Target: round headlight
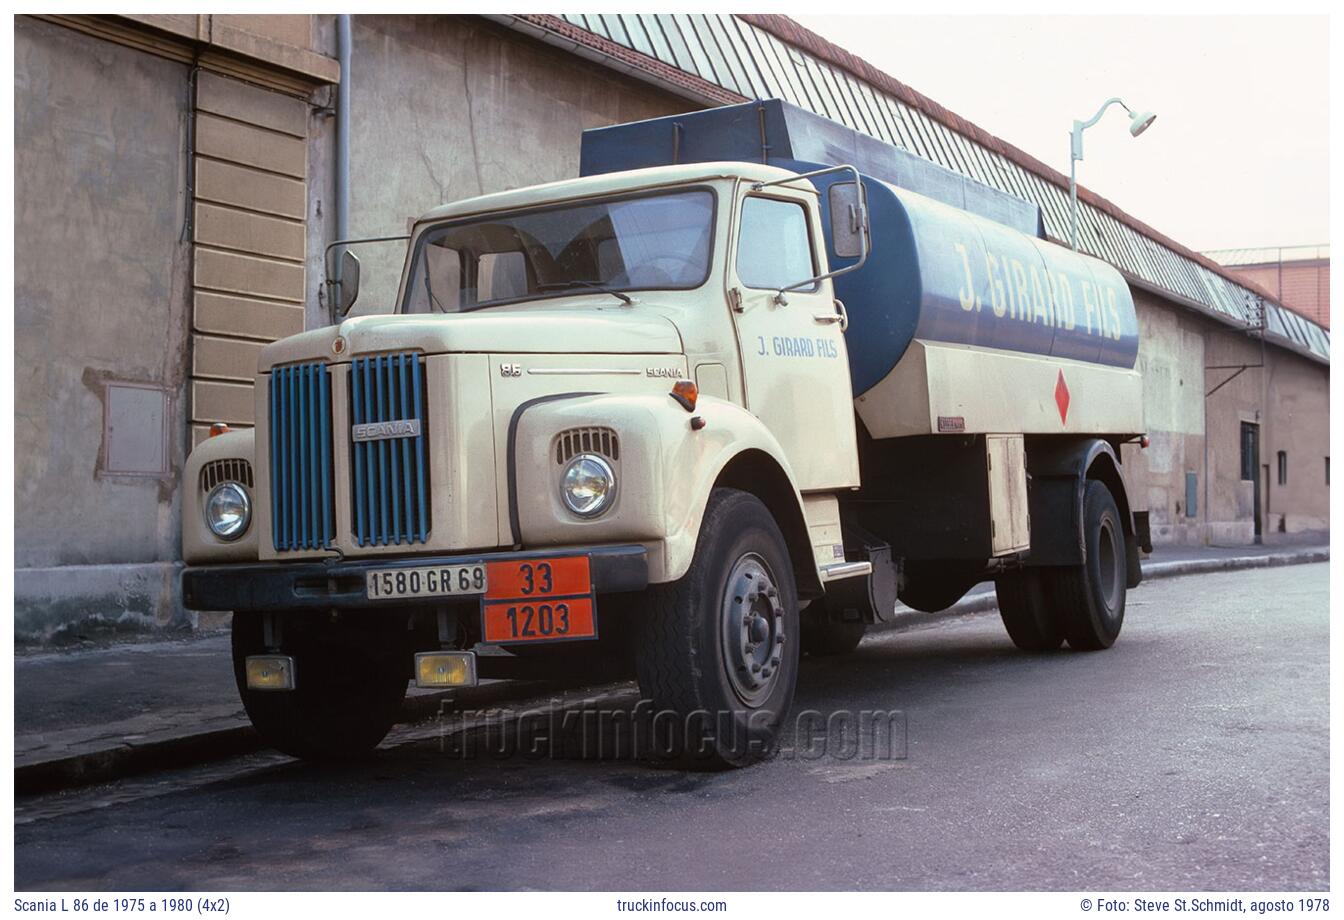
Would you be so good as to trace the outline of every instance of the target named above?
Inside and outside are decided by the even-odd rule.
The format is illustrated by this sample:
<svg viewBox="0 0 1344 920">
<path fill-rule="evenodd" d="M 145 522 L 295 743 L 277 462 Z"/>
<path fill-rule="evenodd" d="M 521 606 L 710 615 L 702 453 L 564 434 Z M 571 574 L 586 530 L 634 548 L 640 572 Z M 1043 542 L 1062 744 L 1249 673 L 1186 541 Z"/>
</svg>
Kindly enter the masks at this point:
<svg viewBox="0 0 1344 920">
<path fill-rule="evenodd" d="M 566 506 L 575 514 L 584 517 L 592 517 L 600 514 L 608 508 L 615 495 L 616 485 L 615 474 L 606 460 L 595 454 L 580 454 L 571 460 L 565 468 L 561 481 L 561 495 Z"/>
<path fill-rule="evenodd" d="M 242 486 L 234 482 L 225 482 L 214 488 L 206 499 L 205 514 L 206 522 L 211 531 L 218 537 L 225 540 L 235 540 L 245 533 L 250 523 L 251 510 L 248 495 Z"/>
</svg>

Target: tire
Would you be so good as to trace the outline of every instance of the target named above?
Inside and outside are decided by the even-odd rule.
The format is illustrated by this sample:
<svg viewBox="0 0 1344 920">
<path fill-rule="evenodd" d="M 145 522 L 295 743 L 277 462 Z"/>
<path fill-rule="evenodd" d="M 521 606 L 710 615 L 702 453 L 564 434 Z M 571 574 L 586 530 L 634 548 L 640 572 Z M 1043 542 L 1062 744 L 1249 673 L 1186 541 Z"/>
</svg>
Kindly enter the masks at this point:
<svg viewBox="0 0 1344 920">
<path fill-rule="evenodd" d="M 828 657 L 845 655 L 853 652 L 866 633 L 866 625 L 862 620 L 842 621 L 832 619 L 824 599 L 813 600 L 801 616 L 801 653 L 816 657 Z"/>
<path fill-rule="evenodd" d="M 800 627 L 796 585 L 788 549 L 780 529 L 763 503 L 750 493 L 719 487 L 710 494 L 691 566 L 679 581 L 650 588 L 636 648 L 636 668 L 642 695 L 650 702 L 655 752 L 687 766 L 707 768 L 742 767 L 770 756 L 793 700 L 798 670 Z"/>
<path fill-rule="evenodd" d="M 1082 565 L 1042 570 L 1050 573 L 1047 587 L 1059 626 L 1072 649 L 1080 651 L 1102 650 L 1111 647 L 1121 632 L 1125 607 L 1127 573 L 1125 541 L 1120 514 L 1114 498 L 1104 483 L 1094 480 L 1087 483 L 1084 494 L 1084 533 L 1086 544 L 1086 562 Z"/>
<path fill-rule="evenodd" d="M 292 691 L 256 691 L 246 688 L 245 657 L 265 653 L 261 613 L 239 612 L 233 616 L 232 647 L 234 670 L 239 693 L 251 722 L 267 744 L 291 756 L 314 761 L 344 761 L 366 757 L 385 736 L 398 717 L 409 680 L 409 665 L 386 634 L 325 622 L 325 618 L 287 619 L 282 639 L 282 653 L 294 656 L 296 688 Z"/>
<path fill-rule="evenodd" d="M 998 576 L 995 583 L 998 606 L 1004 626 L 1016 647 L 1026 652 L 1044 652 L 1056 650 L 1061 646 L 1064 637 L 1056 622 L 1056 618 L 1045 589 L 1045 580 L 1040 569 L 1026 568 Z"/>
</svg>

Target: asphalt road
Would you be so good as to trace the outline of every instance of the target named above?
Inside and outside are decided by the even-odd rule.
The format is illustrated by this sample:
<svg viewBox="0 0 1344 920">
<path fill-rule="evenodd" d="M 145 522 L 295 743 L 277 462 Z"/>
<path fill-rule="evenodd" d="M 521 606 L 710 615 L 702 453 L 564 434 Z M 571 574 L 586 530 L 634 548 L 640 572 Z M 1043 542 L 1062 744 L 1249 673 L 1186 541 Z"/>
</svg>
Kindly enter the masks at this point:
<svg viewBox="0 0 1344 920">
<path fill-rule="evenodd" d="M 792 756 L 730 773 L 686 773 L 603 759 L 463 758 L 444 751 L 439 728 L 403 729 L 372 764 L 323 770 L 269 754 L 16 802 L 15 882 L 18 889 L 595 889 L 650 894 L 695 890 L 818 889 L 1319 890 L 1328 886 L 1328 565 L 1319 564 L 1184 577 L 1155 582 L 1131 593 L 1124 635 L 1108 653 L 1029 656 L 1014 651 L 994 614 L 870 638 L 848 659 L 804 663 L 797 711 L 900 710 L 891 756 L 844 756 L 853 746 L 821 756 Z M 616 686 L 602 699 L 628 706 L 632 691 Z M 833 722 L 828 744 L 844 732 Z"/>
</svg>

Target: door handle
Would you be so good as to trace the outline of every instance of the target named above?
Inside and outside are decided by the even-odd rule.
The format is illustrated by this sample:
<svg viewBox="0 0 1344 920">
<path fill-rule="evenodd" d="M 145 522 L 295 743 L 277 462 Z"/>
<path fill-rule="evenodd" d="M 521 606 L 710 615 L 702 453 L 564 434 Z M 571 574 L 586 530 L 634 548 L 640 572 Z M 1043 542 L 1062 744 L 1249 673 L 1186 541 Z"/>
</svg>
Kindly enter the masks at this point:
<svg viewBox="0 0 1344 920">
<path fill-rule="evenodd" d="M 848 327 L 848 318 L 846 308 L 841 300 L 835 298 L 835 312 L 827 314 L 814 314 L 813 318 L 816 322 L 826 324 L 839 323 L 841 332 L 845 332 Z"/>
</svg>

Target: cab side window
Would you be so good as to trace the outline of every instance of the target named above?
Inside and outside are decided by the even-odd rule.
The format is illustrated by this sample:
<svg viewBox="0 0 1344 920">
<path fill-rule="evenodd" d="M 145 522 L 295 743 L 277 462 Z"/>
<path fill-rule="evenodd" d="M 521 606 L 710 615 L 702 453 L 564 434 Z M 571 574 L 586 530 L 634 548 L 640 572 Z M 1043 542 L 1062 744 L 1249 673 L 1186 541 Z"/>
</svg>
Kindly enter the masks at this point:
<svg viewBox="0 0 1344 920">
<path fill-rule="evenodd" d="M 777 290 L 810 278 L 816 275 L 806 212 L 800 203 L 761 197 L 748 197 L 743 204 L 737 255 L 737 274 L 746 287 Z"/>
</svg>

